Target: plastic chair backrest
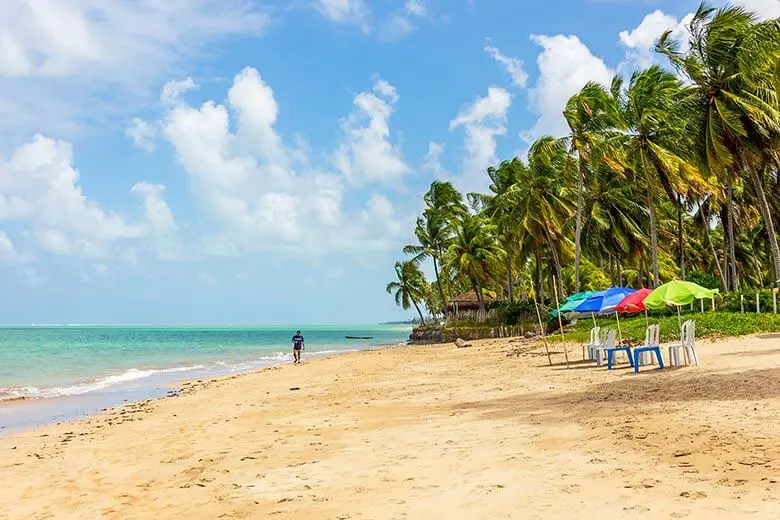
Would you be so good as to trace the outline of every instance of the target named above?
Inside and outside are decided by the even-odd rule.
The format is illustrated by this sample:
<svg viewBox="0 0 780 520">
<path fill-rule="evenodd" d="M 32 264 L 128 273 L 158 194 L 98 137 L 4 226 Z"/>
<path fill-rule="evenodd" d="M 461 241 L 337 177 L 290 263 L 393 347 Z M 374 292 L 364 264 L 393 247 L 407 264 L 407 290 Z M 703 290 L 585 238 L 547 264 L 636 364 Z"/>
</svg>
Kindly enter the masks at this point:
<svg viewBox="0 0 780 520">
<path fill-rule="evenodd" d="M 600 327 L 596 326 L 591 329 L 590 333 L 590 337 L 589 344 L 592 345 L 599 345 L 600 343 Z"/>
<path fill-rule="evenodd" d="M 685 346 L 695 347 L 695 320 L 689 320 L 688 324 L 686 341 Z"/>
<path fill-rule="evenodd" d="M 615 346 L 617 330 L 613 329 L 611 330 L 610 330 L 607 336 L 606 344 L 606 348 L 608 349 L 615 348 Z"/>
</svg>

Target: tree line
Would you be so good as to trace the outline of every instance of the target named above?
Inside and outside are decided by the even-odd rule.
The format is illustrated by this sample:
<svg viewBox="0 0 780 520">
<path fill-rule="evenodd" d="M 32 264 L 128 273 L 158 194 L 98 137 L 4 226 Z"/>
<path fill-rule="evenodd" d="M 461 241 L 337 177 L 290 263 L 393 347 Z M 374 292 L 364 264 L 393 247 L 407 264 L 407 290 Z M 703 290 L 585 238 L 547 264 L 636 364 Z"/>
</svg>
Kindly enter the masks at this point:
<svg viewBox="0 0 780 520">
<path fill-rule="evenodd" d="M 424 196 L 425 208 L 413 230 L 418 242 L 403 248 L 408 258 L 395 264 L 396 279 L 386 287 L 404 309 L 415 307 L 422 321 L 423 307 L 433 314 L 441 314 L 449 297 L 473 289 L 484 312 L 484 293 L 490 290 L 509 303 L 532 299 L 543 302 L 555 291 L 560 300 L 568 293 L 616 285 L 654 287 L 673 278 L 702 280 L 727 292 L 746 288 L 776 286 L 780 283 L 780 251 L 777 239 L 777 216 L 780 209 L 780 19 L 760 21 L 753 12 L 734 6 L 716 9 L 702 3 L 688 26 L 688 40 L 680 43 L 668 31 L 657 40 L 656 49 L 666 66 L 653 65 L 626 78 L 617 75 L 609 86 L 589 82 L 566 103 L 563 113 L 570 133 L 563 137 L 544 136 L 532 143 L 526 158 L 515 157 L 487 170 L 489 193 L 460 194 L 450 182 L 434 181 Z M 420 267 L 423 262 L 431 262 L 434 279 L 428 283 Z"/>
</svg>

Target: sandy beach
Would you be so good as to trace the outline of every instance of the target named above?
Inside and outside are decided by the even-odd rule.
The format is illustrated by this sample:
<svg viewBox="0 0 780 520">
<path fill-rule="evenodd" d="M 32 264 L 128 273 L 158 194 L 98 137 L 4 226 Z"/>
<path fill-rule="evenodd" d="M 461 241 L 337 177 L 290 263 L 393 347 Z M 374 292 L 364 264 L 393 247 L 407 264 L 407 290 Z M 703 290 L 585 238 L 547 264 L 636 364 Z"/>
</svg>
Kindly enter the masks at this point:
<svg viewBox="0 0 780 520">
<path fill-rule="evenodd" d="M 222 379 L 187 383 L 178 396 L 132 404 L 87 420 L 10 435 L 0 439 L 0 519 L 267 518 L 302 519 L 603 518 L 779 518 L 780 509 L 780 336 L 765 335 L 699 344 L 702 367 L 632 373 L 623 366 L 611 372 L 578 362 L 580 347 L 570 347 L 571 367 L 566 368 L 560 347 L 556 345 L 551 368 L 540 345 L 513 340 L 486 340 L 460 350 L 451 345 L 412 347 L 354 353 Z"/>
</svg>

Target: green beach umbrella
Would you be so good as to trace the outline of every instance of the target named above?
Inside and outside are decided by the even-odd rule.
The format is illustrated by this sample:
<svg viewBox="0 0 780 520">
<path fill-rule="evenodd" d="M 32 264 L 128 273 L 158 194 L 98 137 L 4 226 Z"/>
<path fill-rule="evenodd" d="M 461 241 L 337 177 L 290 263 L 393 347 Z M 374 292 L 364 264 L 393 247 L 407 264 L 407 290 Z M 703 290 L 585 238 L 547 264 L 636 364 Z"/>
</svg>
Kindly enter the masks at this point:
<svg viewBox="0 0 780 520">
<path fill-rule="evenodd" d="M 661 310 L 667 306 L 677 306 L 678 320 L 681 327 L 680 306 L 690 304 L 697 299 L 712 298 L 719 292 L 718 289 L 708 289 L 692 282 L 676 280 L 667 283 L 657 288 L 643 301 L 643 305 L 648 309 L 655 310 Z"/>
<path fill-rule="evenodd" d="M 643 304 L 647 309 L 656 310 L 661 310 L 667 306 L 679 306 L 691 304 L 694 300 L 698 299 L 711 298 L 718 293 L 718 289 L 708 289 L 692 282 L 675 280 L 667 283 L 659 287 L 644 299 Z"/>
</svg>

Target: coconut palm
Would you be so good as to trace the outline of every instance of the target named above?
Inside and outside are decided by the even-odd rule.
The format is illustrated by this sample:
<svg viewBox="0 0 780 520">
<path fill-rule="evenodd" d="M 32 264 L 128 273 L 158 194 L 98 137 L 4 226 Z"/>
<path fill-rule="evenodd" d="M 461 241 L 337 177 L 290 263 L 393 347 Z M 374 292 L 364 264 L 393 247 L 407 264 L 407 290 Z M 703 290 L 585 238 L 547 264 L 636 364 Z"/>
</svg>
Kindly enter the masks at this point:
<svg viewBox="0 0 780 520">
<path fill-rule="evenodd" d="M 491 194 L 469 193 L 468 198 L 473 208 L 479 211 L 490 219 L 496 225 L 499 238 L 506 253 L 505 260 L 508 299 L 510 303 L 514 303 L 513 259 L 516 248 L 515 244 L 518 242 L 517 223 L 514 214 L 514 206 L 512 202 L 512 191 L 517 188 L 517 183 L 521 181 L 527 168 L 525 164 L 517 157 L 509 161 L 503 161 L 498 168 L 490 167 L 487 172 L 491 182 L 489 189 Z"/>
<path fill-rule="evenodd" d="M 443 216 L 436 212 L 430 212 L 426 218 L 418 218 L 415 230 L 415 235 L 419 243 L 418 245 L 408 245 L 403 248 L 403 253 L 414 255 L 412 262 L 419 263 L 430 258 L 433 264 L 436 285 L 442 305 L 446 300 L 439 268 L 441 264 L 443 253 L 446 249 L 450 238 L 449 226 L 444 221 Z"/>
<path fill-rule="evenodd" d="M 621 112 L 625 122 L 626 133 L 619 137 L 619 153 L 614 161 L 624 173 L 631 174 L 634 182 L 644 188 L 649 218 L 653 287 L 660 285 L 659 266 L 658 225 L 656 196 L 658 184 L 664 187 L 671 198 L 676 201 L 675 193 L 682 193 L 694 186 L 703 187 L 705 182 L 695 165 L 685 157 L 687 144 L 685 139 L 687 107 L 682 104 L 683 92 L 679 80 L 671 73 L 655 65 L 645 70 L 633 74 L 625 94 L 620 99 Z"/>
<path fill-rule="evenodd" d="M 394 293 L 395 303 L 406 311 L 413 305 L 418 313 L 421 323 L 425 324 L 424 318 L 418 303 L 423 299 L 426 284 L 424 276 L 415 262 L 411 261 L 397 261 L 395 264 L 395 273 L 397 279 L 387 284 L 386 290 L 389 295 Z"/>
<path fill-rule="evenodd" d="M 600 144 L 603 148 L 610 141 L 607 137 L 620 127 L 621 123 L 614 96 L 598 83 L 589 82 L 574 96 L 568 101 L 563 113 L 570 129 L 569 142 L 571 152 L 577 154 L 577 204 L 575 226 L 574 291 L 580 292 L 580 275 L 582 220 L 586 184 L 585 177 L 596 168 L 592 167 L 597 161 L 592 156 L 593 149 Z"/>
<path fill-rule="evenodd" d="M 475 292 L 479 303 L 480 311 L 484 313 L 485 307 L 483 292 L 485 285 L 493 280 L 495 274 L 500 272 L 505 253 L 497 239 L 498 228 L 488 219 L 480 215 L 465 214 L 454 229 L 454 235 L 453 240 L 445 256 L 445 265 L 449 271 L 467 281 Z"/>
<path fill-rule="evenodd" d="M 748 174 L 756 192 L 758 204 L 769 240 L 775 279 L 780 271 L 780 255 L 773 218 L 759 171 L 766 160 L 766 150 L 776 145 L 780 129 L 780 105 L 778 101 L 778 57 L 780 53 L 780 23 L 777 19 L 759 23 L 754 14 L 740 7 L 731 6 L 717 10 L 703 3 L 690 22 L 690 39 L 687 50 L 682 51 L 679 43 L 667 31 L 659 41 L 656 49 L 666 56 L 691 85 L 689 98 L 697 110 L 696 134 L 699 154 L 711 173 L 719 178 L 725 186 L 727 202 L 727 231 L 730 288 L 735 290 L 737 282 L 733 199 L 734 185 L 740 183 L 742 173 Z M 777 167 L 778 161 L 776 149 L 769 154 Z"/>
</svg>

